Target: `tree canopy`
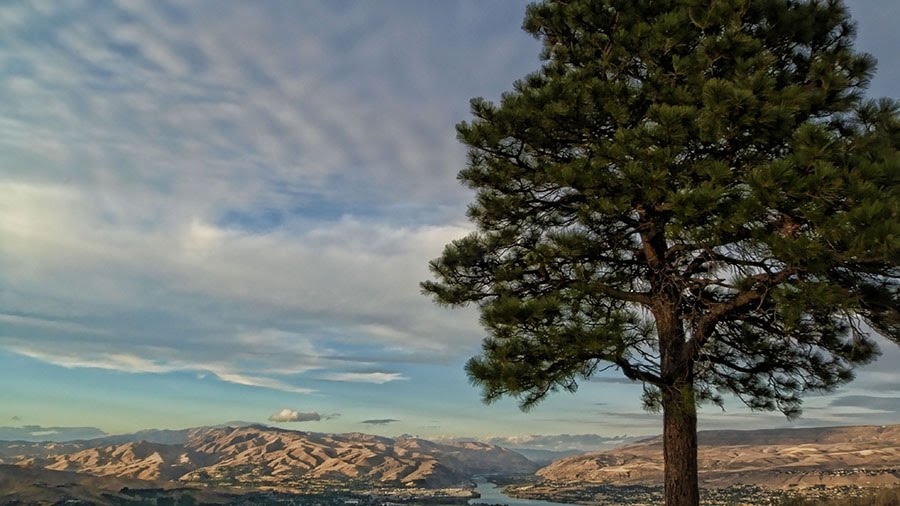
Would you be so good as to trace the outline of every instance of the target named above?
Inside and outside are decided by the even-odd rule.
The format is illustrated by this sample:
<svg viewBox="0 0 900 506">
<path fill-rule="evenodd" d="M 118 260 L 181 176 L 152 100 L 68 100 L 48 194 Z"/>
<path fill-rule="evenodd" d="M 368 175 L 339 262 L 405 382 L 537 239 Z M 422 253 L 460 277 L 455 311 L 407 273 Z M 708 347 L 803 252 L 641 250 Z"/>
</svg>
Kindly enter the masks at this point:
<svg viewBox="0 0 900 506">
<path fill-rule="evenodd" d="M 523 28 L 543 42 L 543 67 L 518 82 L 497 104 L 477 97 L 471 101 L 472 120 L 457 125 L 458 137 L 468 149 L 468 163 L 458 178 L 476 192 L 468 214 L 478 231 L 451 243 L 431 265 L 436 280 L 423 282 L 423 290 L 445 305 L 477 304 L 486 333 L 482 354 L 469 360 L 466 371 L 488 401 L 511 395 L 526 409 L 557 389 L 575 391 L 578 381 L 610 367 L 645 385 L 646 406 L 657 408 L 672 389 L 694 401 L 721 402 L 723 394 L 734 394 L 752 408 L 798 415 L 805 392 L 830 390 L 853 379 L 853 367 L 872 361 L 879 354 L 873 332 L 900 343 L 900 110 L 896 101 L 863 97 L 876 65 L 871 56 L 854 51 L 855 26 L 840 0 L 558 0 L 529 5 Z"/>
<path fill-rule="evenodd" d="M 670 293 L 696 365 L 695 379 L 704 398 L 716 399 L 719 391 L 735 393 L 752 407 L 797 414 L 802 391 L 828 389 L 852 378 L 851 367 L 872 360 L 877 350 L 869 329 L 900 342 L 900 157 L 900 123 L 896 101 L 863 101 L 862 94 L 873 72 L 874 59 L 852 50 L 854 26 L 839 1 L 552 1 L 529 6 L 524 28 L 544 42 L 544 68 L 522 80 L 497 104 L 478 98 L 470 103 L 474 121 L 457 125 L 460 140 L 469 148 L 469 164 L 458 177 L 478 193 L 468 212 L 479 231 L 449 245 L 431 267 L 438 279 L 422 285 L 445 304 L 478 303 L 488 333 L 483 353 L 466 367 L 489 401 L 511 393 L 527 408 L 556 388 L 575 390 L 577 380 L 610 363 L 632 379 L 654 385 L 664 384 L 652 311 L 658 292 Z"/>
</svg>

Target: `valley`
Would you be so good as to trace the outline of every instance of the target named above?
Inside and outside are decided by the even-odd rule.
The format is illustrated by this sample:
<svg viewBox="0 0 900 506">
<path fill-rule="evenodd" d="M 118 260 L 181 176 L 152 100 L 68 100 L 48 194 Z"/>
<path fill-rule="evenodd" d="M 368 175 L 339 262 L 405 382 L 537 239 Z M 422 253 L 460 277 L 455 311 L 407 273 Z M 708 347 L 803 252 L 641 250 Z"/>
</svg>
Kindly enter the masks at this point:
<svg viewBox="0 0 900 506">
<path fill-rule="evenodd" d="M 15 441 L 0 442 L 0 502 L 13 504 L 48 503 L 70 500 L 91 504 L 131 504 L 134 500 L 162 504 L 183 499 L 208 504 L 250 503 L 255 504 L 360 504 L 365 503 L 464 504 L 470 501 L 551 506 L 555 503 L 602 505 L 656 504 L 661 496 L 662 451 L 659 437 L 647 438 L 609 450 L 565 457 L 542 467 L 518 453 L 499 446 L 476 442 L 435 442 L 413 437 L 390 438 L 359 433 L 331 434 L 288 430 L 259 425 L 232 427 L 204 427 L 174 431 L 154 431 L 82 441 L 36 443 Z M 708 431 L 700 433 L 700 475 L 705 505 L 752 504 L 764 500 L 772 502 L 791 496 L 858 496 L 870 487 L 890 487 L 900 485 L 900 425 L 745 431 Z"/>
</svg>

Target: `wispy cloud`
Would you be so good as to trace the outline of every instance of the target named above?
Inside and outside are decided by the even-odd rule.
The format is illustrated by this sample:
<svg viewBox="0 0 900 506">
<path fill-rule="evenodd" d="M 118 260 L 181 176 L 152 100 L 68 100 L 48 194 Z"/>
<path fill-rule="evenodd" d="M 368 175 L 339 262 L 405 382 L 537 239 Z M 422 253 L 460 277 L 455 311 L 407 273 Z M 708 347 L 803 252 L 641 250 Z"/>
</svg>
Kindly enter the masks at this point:
<svg viewBox="0 0 900 506">
<path fill-rule="evenodd" d="M 337 373 L 331 373 L 320 376 L 320 379 L 331 381 L 345 382 L 368 383 L 382 384 L 394 381 L 402 381 L 410 379 L 400 373 L 392 372 L 339 372 Z"/>
<path fill-rule="evenodd" d="M 184 369 L 184 365 L 159 363 L 133 355 L 121 353 L 101 353 L 91 356 L 74 355 L 62 353 L 47 353 L 20 346 L 12 346 L 5 349 L 14 353 L 48 363 L 68 368 L 91 368 L 112 370 L 133 373 L 166 373 Z"/>
<path fill-rule="evenodd" d="M 29 316 L 0 313 L 0 323 L 5 323 L 15 325 L 21 325 L 38 327 L 70 333 L 108 335 L 110 332 L 85 325 L 65 321 L 51 320 Z"/>
<path fill-rule="evenodd" d="M 386 418 L 384 419 L 374 419 L 364 420 L 359 423 L 364 424 L 376 426 L 380 426 L 387 425 L 393 423 L 399 422 L 401 420 Z"/>
<path fill-rule="evenodd" d="M 304 394 L 315 393 L 315 389 L 297 386 L 280 380 L 267 377 L 250 375 L 232 370 L 227 366 L 220 364 L 190 363 L 175 361 L 162 362 L 149 360 L 136 355 L 121 353 L 72 354 L 39 351 L 23 346 L 12 346 L 4 349 L 11 352 L 48 363 L 68 368 L 84 368 L 103 369 L 135 374 L 145 373 L 167 373 L 179 371 L 198 371 L 209 372 L 222 381 L 240 385 L 272 389 L 291 393 Z"/>
<path fill-rule="evenodd" d="M 247 386 L 266 388 L 299 394 L 309 394 L 317 391 L 314 389 L 295 386 L 282 381 L 270 378 L 260 377 L 219 371 L 213 373 L 221 380 L 232 383 Z"/>
</svg>

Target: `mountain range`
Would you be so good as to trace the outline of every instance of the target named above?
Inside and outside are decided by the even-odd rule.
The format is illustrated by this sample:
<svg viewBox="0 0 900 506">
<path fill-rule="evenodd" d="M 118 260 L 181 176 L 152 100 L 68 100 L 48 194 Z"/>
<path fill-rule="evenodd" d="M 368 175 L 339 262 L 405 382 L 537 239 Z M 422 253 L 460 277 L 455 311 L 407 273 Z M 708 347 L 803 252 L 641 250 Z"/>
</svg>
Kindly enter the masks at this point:
<svg viewBox="0 0 900 506">
<path fill-rule="evenodd" d="M 394 439 L 358 433 L 328 434 L 297 431 L 253 425 L 240 427 L 205 427 L 175 431 L 145 431 L 131 435 L 63 443 L 0 442 L 0 463 L 58 471 L 85 473 L 100 476 L 210 484 L 222 486 L 263 487 L 273 489 L 303 489 L 318 483 L 390 484 L 407 487 L 440 488 L 466 485 L 473 475 L 499 473 L 533 473 L 539 466 L 518 453 L 493 445 L 475 442 L 455 443 L 437 443 L 412 437 Z"/>
<path fill-rule="evenodd" d="M 605 451 L 564 457 L 542 467 L 515 451 L 483 442 L 430 441 L 414 437 L 390 438 L 359 433 L 333 434 L 297 431 L 257 425 L 142 431 L 134 434 L 68 442 L 0 441 L 0 504 L 28 497 L 89 500 L 102 489 L 110 504 L 127 504 L 125 489 L 148 488 L 163 499 L 203 493 L 211 503 L 247 502 L 247 497 L 229 498 L 229 494 L 265 491 L 292 493 L 315 493 L 391 491 L 426 491 L 463 500 L 471 494 L 472 479 L 480 475 L 519 475 L 529 482 L 507 489 L 515 496 L 548 499 L 559 502 L 587 500 L 595 495 L 597 486 L 658 486 L 662 479 L 662 449 L 660 437 L 647 438 Z M 734 431 L 705 431 L 699 433 L 700 484 L 709 490 L 748 485 L 773 490 L 806 490 L 819 487 L 900 485 L 900 425 Z"/>
</svg>

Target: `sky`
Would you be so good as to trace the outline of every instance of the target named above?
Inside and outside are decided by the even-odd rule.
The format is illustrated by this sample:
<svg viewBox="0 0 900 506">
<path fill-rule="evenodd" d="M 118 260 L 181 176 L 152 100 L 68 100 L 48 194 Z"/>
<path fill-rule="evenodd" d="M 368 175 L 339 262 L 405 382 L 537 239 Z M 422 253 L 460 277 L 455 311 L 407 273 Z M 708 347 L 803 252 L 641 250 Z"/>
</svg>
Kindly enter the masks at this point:
<svg viewBox="0 0 900 506">
<path fill-rule="evenodd" d="M 601 445 L 611 437 L 660 433 L 660 416 L 640 411 L 640 387 L 611 375 L 583 383 L 577 394 L 557 394 L 526 414 L 511 400 L 485 406 L 461 369 L 467 358 L 478 353 L 483 334 L 473 309 L 441 309 L 421 294 L 417 283 L 430 277 L 426 264 L 450 241 L 472 230 L 464 211 L 473 194 L 455 180 L 466 159 L 453 125 L 468 118 L 468 100 L 476 95 L 495 100 L 519 78 L 539 67 L 539 43 L 520 29 L 526 1 L 437 1 L 139 1 L 46 0 L 3 3 L 0 21 L 0 436 L 68 437 L 248 421 L 319 432 L 360 432 L 440 438 L 469 437 L 549 447 Z M 749 428 L 900 422 L 900 349 L 885 343 L 883 358 L 861 370 L 857 380 L 832 395 L 807 398 L 805 416 L 791 423 L 778 414 L 752 413 L 737 402 L 701 410 L 701 428 Z M 849 0 L 848 4 L 859 26 L 858 46 L 881 62 L 869 94 L 900 98 L 899 5 L 895 0 Z"/>
</svg>

